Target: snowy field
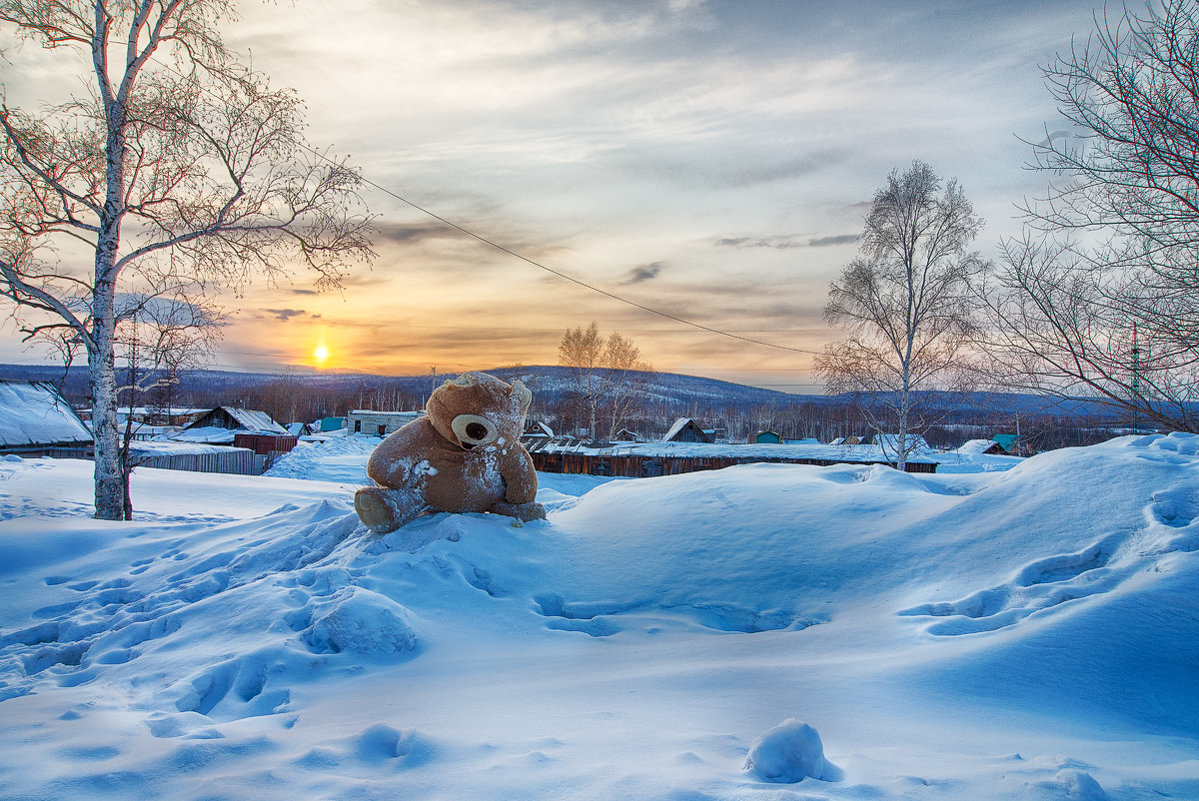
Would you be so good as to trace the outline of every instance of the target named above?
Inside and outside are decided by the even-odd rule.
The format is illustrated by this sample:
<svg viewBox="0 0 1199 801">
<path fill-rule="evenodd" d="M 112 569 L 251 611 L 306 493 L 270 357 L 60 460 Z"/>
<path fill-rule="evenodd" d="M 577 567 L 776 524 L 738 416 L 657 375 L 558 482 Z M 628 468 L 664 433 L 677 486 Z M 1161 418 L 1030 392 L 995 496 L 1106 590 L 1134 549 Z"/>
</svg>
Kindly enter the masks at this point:
<svg viewBox="0 0 1199 801">
<path fill-rule="evenodd" d="M 373 536 L 358 525 L 350 502 L 366 455 L 362 442 L 306 446 L 262 478 L 140 469 L 134 474 L 132 524 L 90 520 L 89 462 L 0 460 L 0 797 L 7 799 L 162 799 L 204 801 L 351 799 L 757 801 L 1071 799 L 1199 799 L 1199 436 L 1124 437 L 1102 445 L 1042 454 L 1003 471 L 910 476 L 883 467 L 755 465 L 681 476 L 608 482 L 579 476 L 540 476 L 549 518 L 522 526 L 488 515 L 430 515 L 386 536 Z"/>
</svg>

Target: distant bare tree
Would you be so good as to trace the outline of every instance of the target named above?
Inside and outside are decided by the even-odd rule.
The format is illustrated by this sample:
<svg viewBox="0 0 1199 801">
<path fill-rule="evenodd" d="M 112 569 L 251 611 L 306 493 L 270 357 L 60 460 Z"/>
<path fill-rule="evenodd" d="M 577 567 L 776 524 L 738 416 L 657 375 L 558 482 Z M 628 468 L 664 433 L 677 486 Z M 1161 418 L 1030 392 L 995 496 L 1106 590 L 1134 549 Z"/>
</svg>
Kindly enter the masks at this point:
<svg viewBox="0 0 1199 801">
<path fill-rule="evenodd" d="M 358 197 L 359 177 L 344 162 L 318 155 L 304 144 L 301 101 L 290 91 L 271 89 L 265 77 L 239 64 L 218 36 L 218 24 L 231 13 L 231 0 L 0 0 L 0 33 L 9 39 L 34 41 L 65 62 L 74 57 L 89 92 L 30 112 L 0 104 L 0 295 L 14 306 L 28 335 L 64 329 L 86 349 L 90 373 L 95 447 L 95 514 L 115 520 L 124 516 L 117 422 L 116 339 L 124 319 L 116 298 L 129 293 L 172 298 L 208 281 L 235 287 L 256 273 L 279 275 L 292 263 L 314 269 L 320 285 L 335 285 L 354 260 L 370 258 L 370 224 Z"/>
<path fill-rule="evenodd" d="M 594 321 L 586 328 L 567 329 L 559 348 L 559 364 L 571 368 L 573 379 L 573 388 L 585 410 L 589 421 L 589 437 L 598 438 L 598 421 L 601 409 L 606 410 L 608 438 L 613 437 L 627 417 L 628 413 L 644 382 L 644 374 L 653 368 L 640 360 L 640 350 L 631 340 L 614 331 L 605 339 L 599 332 L 598 324 Z"/>
<path fill-rule="evenodd" d="M 598 325 L 594 320 L 587 328 L 577 327 L 566 331 L 559 347 L 559 364 L 570 368 L 573 378 L 573 389 L 586 411 L 589 421 L 588 435 L 595 439 L 599 404 L 602 394 L 602 377 L 600 373 L 604 346 L 604 341 L 599 332 Z"/>
<path fill-rule="evenodd" d="M 972 324 L 968 305 L 964 303 L 969 277 L 981 264 L 976 254 L 967 250 L 983 226 L 961 188 L 952 179 L 944 185 L 928 164 L 918 161 L 902 173 L 895 169 L 875 195 L 866 218 L 859 255 L 830 286 L 829 299 L 824 311 L 827 321 L 848 328 L 849 339 L 829 345 L 816 364 L 829 392 L 855 395 L 876 429 L 899 434 L 892 455 L 901 470 L 915 447 L 912 435 L 926 422 L 916 418 L 920 390 L 945 388 L 965 374 L 960 370 Z"/>
<path fill-rule="evenodd" d="M 1097 17 L 1093 36 L 1045 70 L 1048 85 L 1070 130 L 1049 134 L 1035 147 L 1035 167 L 1056 176 L 1045 198 L 1025 204 L 1030 233 L 1007 246 L 1005 256 L 980 289 L 990 320 L 986 348 L 999 377 L 1018 386 L 1093 397 L 1138 419 L 1181 430 L 1199 430 L 1194 405 L 1199 396 L 1199 208 L 1199 7 L 1187 0 L 1166 0 L 1138 14 L 1124 8 L 1118 18 Z"/>
<path fill-rule="evenodd" d="M 631 340 L 617 332 L 612 332 L 606 341 L 604 351 L 604 383 L 608 413 L 608 438 L 613 439 L 628 417 L 634 403 L 641 394 L 652 367 L 640 359 L 640 350 Z"/>
</svg>

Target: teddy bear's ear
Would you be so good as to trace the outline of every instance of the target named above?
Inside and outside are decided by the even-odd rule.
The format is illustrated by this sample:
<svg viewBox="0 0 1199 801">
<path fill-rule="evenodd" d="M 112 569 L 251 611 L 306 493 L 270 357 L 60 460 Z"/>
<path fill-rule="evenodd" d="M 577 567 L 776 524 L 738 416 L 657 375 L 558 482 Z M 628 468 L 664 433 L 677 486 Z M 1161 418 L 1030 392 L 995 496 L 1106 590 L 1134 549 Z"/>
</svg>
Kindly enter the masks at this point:
<svg viewBox="0 0 1199 801">
<path fill-rule="evenodd" d="M 513 381 L 510 396 L 517 401 L 522 412 L 527 411 L 532 401 L 532 392 L 518 379 Z"/>
</svg>

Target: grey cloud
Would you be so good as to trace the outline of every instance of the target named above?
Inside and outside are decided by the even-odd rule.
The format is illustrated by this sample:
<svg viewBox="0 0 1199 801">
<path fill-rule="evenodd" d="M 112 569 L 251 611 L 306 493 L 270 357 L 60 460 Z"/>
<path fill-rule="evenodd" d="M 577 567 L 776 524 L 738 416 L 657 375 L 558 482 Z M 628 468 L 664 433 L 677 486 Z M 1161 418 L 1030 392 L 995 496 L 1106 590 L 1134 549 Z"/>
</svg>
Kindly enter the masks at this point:
<svg viewBox="0 0 1199 801">
<path fill-rule="evenodd" d="M 1039 147 L 1050 147 L 1054 139 L 1063 139 L 1078 138 L 1076 135 L 1069 131 L 1065 130 L 1059 130 L 1048 134 L 1046 138 L 1036 145 Z"/>
<path fill-rule="evenodd" d="M 622 283 L 627 285 L 639 283 L 656 278 L 666 266 L 664 262 L 654 262 L 649 264 L 639 266 L 634 268 L 629 272 L 628 276 Z"/>
<path fill-rule="evenodd" d="M 807 243 L 809 247 L 820 247 L 853 244 L 858 241 L 859 236 L 855 234 L 849 234 L 845 235 L 838 235 L 825 237 L 821 237 L 810 239 Z"/>
<path fill-rule="evenodd" d="M 773 236 L 769 237 L 737 237 L 716 239 L 714 244 L 721 247 L 789 249 L 803 247 L 803 243 L 795 241 L 794 236 Z"/>
<path fill-rule="evenodd" d="M 394 276 L 388 274 L 391 268 L 390 264 L 383 264 L 379 270 L 368 268 L 358 269 L 340 279 L 339 286 L 322 290 L 307 286 L 293 286 L 284 290 L 287 294 L 306 297 L 336 294 L 339 289 L 343 291 L 387 285 L 393 281 Z"/>
<path fill-rule="evenodd" d="M 452 229 L 440 223 L 402 223 L 375 221 L 376 239 L 396 244 L 407 244 L 418 243 L 435 238 L 443 238 L 454 233 Z"/>
<path fill-rule="evenodd" d="M 298 309 L 271 309 L 267 308 L 262 310 L 265 312 L 275 316 L 278 320 L 286 322 L 293 317 L 303 316 L 307 314 L 306 310 Z"/>
</svg>

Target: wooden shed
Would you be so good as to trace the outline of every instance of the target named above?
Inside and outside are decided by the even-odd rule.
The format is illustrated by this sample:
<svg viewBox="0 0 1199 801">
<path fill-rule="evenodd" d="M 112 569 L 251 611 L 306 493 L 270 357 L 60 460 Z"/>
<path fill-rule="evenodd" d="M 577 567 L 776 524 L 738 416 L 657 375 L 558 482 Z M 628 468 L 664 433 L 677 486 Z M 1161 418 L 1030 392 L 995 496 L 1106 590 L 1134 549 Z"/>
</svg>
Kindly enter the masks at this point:
<svg viewBox="0 0 1199 801">
<path fill-rule="evenodd" d="M 678 418 L 660 441 L 667 442 L 679 442 L 712 443 L 714 439 L 706 432 L 691 418 Z"/>
<path fill-rule="evenodd" d="M 298 437 L 289 434 L 247 433 L 235 433 L 233 441 L 233 447 L 248 449 L 259 455 L 269 455 L 289 452 L 297 445 Z"/>
<path fill-rule="evenodd" d="M 783 440 L 782 435 L 777 432 L 770 430 L 761 430 L 749 436 L 748 443 L 759 444 L 782 444 Z"/>
</svg>

